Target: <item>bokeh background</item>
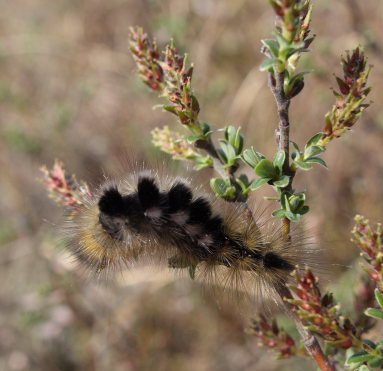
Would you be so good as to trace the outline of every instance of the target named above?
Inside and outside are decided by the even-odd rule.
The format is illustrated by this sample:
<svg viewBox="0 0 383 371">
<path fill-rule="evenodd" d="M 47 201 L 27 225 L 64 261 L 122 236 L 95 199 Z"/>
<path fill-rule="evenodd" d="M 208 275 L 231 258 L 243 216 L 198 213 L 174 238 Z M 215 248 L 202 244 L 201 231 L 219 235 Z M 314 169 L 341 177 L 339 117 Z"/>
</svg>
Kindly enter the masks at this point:
<svg viewBox="0 0 383 371">
<path fill-rule="evenodd" d="M 0 370 L 73 371 L 150 371 L 312 370 L 311 363 L 297 360 L 275 361 L 270 353 L 257 347 L 257 341 L 242 331 L 248 321 L 229 308 L 220 308 L 215 300 L 204 294 L 191 281 L 141 267 L 106 285 L 84 279 L 61 250 L 57 231 L 62 219 L 62 210 L 48 199 L 44 187 L 37 181 L 41 164 L 52 165 L 54 158 L 63 159 L 68 170 L 91 184 L 98 184 L 106 174 L 130 159 L 160 161 L 169 159 L 151 145 L 150 130 L 157 126 L 176 125 L 175 118 L 152 108 L 159 101 L 137 78 L 128 49 L 129 26 L 142 25 L 163 46 L 173 35 L 181 51 L 188 51 L 195 64 L 194 84 L 201 107 L 200 118 L 217 127 L 230 124 L 242 126 L 247 144 L 271 157 L 275 150 L 274 136 L 276 113 L 271 94 L 266 85 L 266 75 L 258 70 L 262 60 L 260 39 L 270 36 L 275 21 L 267 0 L 60 0 L 2 1 L 0 19 Z M 374 221 L 383 220 L 383 105 L 383 37 L 381 32 L 383 5 L 382 0 L 323 0 L 314 2 L 313 31 L 317 36 L 312 52 L 302 58 L 301 67 L 316 70 L 307 77 L 304 92 L 294 99 L 291 109 L 292 139 L 301 144 L 323 127 L 323 117 L 334 102 L 329 86 L 335 86 L 334 73 L 340 74 L 340 54 L 358 45 L 363 45 L 374 67 L 371 77 L 373 104 L 350 134 L 332 143 L 324 156 L 330 170 L 317 167 L 309 173 L 300 173 L 296 179 L 297 189 L 307 189 L 312 212 L 307 218 L 307 227 L 329 257 L 347 270 L 357 253 L 349 241 L 353 215 L 360 212 Z M 187 174 L 205 183 L 208 173 L 192 173 Z"/>
</svg>

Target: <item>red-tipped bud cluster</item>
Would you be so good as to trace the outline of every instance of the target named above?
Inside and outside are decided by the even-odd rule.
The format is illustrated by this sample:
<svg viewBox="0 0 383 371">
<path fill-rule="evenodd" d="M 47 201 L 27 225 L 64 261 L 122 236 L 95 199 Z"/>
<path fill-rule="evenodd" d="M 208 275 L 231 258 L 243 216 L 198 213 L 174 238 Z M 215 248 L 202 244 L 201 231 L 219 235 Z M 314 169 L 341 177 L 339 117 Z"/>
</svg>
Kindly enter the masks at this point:
<svg viewBox="0 0 383 371">
<path fill-rule="evenodd" d="M 357 346 L 361 344 L 361 340 L 356 335 L 356 328 L 347 317 L 340 315 L 339 310 L 339 306 L 334 303 L 332 294 L 327 293 L 322 297 L 318 284 L 318 280 L 308 268 L 304 273 L 294 272 L 296 284 L 288 286 L 297 298 L 292 299 L 286 299 L 293 307 L 299 316 L 303 324 L 311 331 L 321 336 L 330 345 L 337 348 L 347 349 L 353 346 Z"/>
<path fill-rule="evenodd" d="M 159 63 L 160 59 L 160 56 L 156 42 L 150 43 L 147 34 L 143 32 L 142 28 L 138 28 L 136 29 L 131 29 L 130 50 L 134 58 L 137 65 L 138 71 L 144 83 L 153 90 L 160 91 L 163 89 L 163 71 Z"/>
<path fill-rule="evenodd" d="M 344 79 L 336 77 L 339 88 L 342 95 L 346 96 L 350 94 L 356 98 L 360 98 L 363 96 L 367 96 L 370 91 L 370 88 L 366 88 L 367 79 L 364 75 L 366 68 L 366 60 L 363 52 L 358 48 L 353 51 L 351 55 L 348 53 L 346 58 L 342 60 L 343 71 L 344 75 Z M 364 105 L 365 108 L 369 105 Z M 346 102 L 342 102 L 343 104 Z"/>
<path fill-rule="evenodd" d="M 183 56 L 179 54 L 173 41 L 170 45 L 167 45 L 164 52 L 159 53 L 156 43 L 150 41 L 146 33 L 140 28 L 131 30 L 130 49 L 137 65 L 138 71 L 144 83 L 154 90 L 158 91 L 160 95 L 168 99 L 171 104 L 163 106 L 164 110 L 168 111 L 177 116 L 182 124 L 187 126 L 197 134 L 201 134 L 202 131 L 198 124 L 199 104 L 193 93 L 191 83 L 193 71 L 193 66 L 188 67 L 187 56 Z"/>
<path fill-rule="evenodd" d="M 346 58 L 342 59 L 343 75 L 343 79 L 336 77 L 339 89 L 339 92 L 333 91 L 336 98 L 336 105 L 334 105 L 332 111 L 326 114 L 326 121 L 324 131 L 324 136 L 321 145 L 325 145 L 334 138 L 342 135 L 355 124 L 369 105 L 365 100 L 371 89 L 367 85 L 367 81 L 371 68 L 366 66 L 366 59 L 362 50 L 358 48 L 351 53 L 348 53 Z"/>
<path fill-rule="evenodd" d="M 355 217 L 356 224 L 352 231 L 353 236 L 352 240 L 362 252 L 362 256 L 368 264 L 364 269 L 367 272 L 371 279 L 377 283 L 381 291 L 383 291 L 383 236 L 381 224 L 377 224 L 375 228 L 371 227 L 367 219 L 359 215 Z"/>
<path fill-rule="evenodd" d="M 165 51 L 165 55 L 163 63 L 163 68 L 170 71 L 172 70 L 182 74 L 186 73 L 185 72 L 185 57 L 178 54 L 178 52 L 173 42 L 172 41 L 171 45 L 167 45 Z"/>
<path fill-rule="evenodd" d="M 351 87 L 359 78 L 366 68 L 366 59 L 363 52 L 358 48 L 356 48 L 351 55 L 348 53 L 345 59 L 342 59 L 343 70 L 345 83 Z"/>
<path fill-rule="evenodd" d="M 52 169 L 48 170 L 46 166 L 42 166 L 43 177 L 41 180 L 48 190 L 49 196 L 53 199 L 60 205 L 75 208 L 83 204 L 84 198 L 93 196 L 91 191 L 86 183 L 78 183 L 75 176 L 66 174 L 63 164 L 59 161 L 56 160 Z"/>
<path fill-rule="evenodd" d="M 260 316 L 258 320 L 252 320 L 251 326 L 248 330 L 248 332 L 256 337 L 260 340 L 260 345 L 273 349 L 278 354 L 277 357 L 279 359 L 287 359 L 297 355 L 306 355 L 305 350 L 296 346 L 294 339 L 281 328 L 279 328 L 275 320 L 270 323 L 264 316 Z"/>
</svg>

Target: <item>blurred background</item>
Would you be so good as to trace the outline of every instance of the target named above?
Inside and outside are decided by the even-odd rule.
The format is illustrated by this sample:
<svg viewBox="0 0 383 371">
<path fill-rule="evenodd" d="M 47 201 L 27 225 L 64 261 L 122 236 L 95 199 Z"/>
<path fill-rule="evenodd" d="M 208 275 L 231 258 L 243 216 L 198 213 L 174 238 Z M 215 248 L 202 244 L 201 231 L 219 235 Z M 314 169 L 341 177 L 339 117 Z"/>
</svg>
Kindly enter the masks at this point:
<svg viewBox="0 0 383 371">
<path fill-rule="evenodd" d="M 0 259 L 0 370 L 77 371 L 150 371 L 312 370 L 310 362 L 298 360 L 276 361 L 271 353 L 257 347 L 257 340 L 243 332 L 248 320 L 229 308 L 220 308 L 215 301 L 186 279 L 176 279 L 164 273 L 140 268 L 104 285 L 83 278 L 61 250 L 57 226 L 62 222 L 62 210 L 49 199 L 43 186 L 38 182 L 40 165 L 52 166 L 54 158 L 62 160 L 69 172 L 93 185 L 98 184 L 112 169 L 119 168 L 131 158 L 161 161 L 168 158 L 151 145 L 150 131 L 157 126 L 177 126 L 171 115 L 150 109 L 159 101 L 138 79 L 128 49 L 129 26 L 141 25 L 163 45 L 173 36 L 181 51 L 187 51 L 195 64 L 194 85 L 201 107 L 200 118 L 216 127 L 230 124 L 243 127 L 247 146 L 252 145 L 269 157 L 275 152 L 276 108 L 266 84 L 266 75 L 257 69 L 262 61 L 260 38 L 270 38 L 275 18 L 266 0 L 109 0 L 1 1 L 0 28 Z M 302 57 L 301 68 L 316 70 L 307 77 L 305 91 L 291 102 L 292 139 L 303 145 L 309 137 L 323 128 L 324 116 L 334 102 L 330 87 L 336 85 L 333 73 L 340 74 L 340 55 L 358 45 L 364 46 L 374 68 L 371 77 L 372 92 L 370 98 L 374 103 L 349 135 L 331 143 L 324 157 L 330 170 L 318 167 L 309 173 L 300 173 L 296 178 L 296 189 L 308 189 L 308 202 L 312 210 L 305 223 L 331 260 L 345 267 L 350 265 L 358 253 L 349 241 L 354 214 L 360 213 L 375 221 L 383 221 L 383 105 L 383 40 L 382 31 L 383 3 L 379 0 L 322 0 L 315 1 L 312 29 L 317 36 L 310 53 Z M 195 174 L 204 182 L 209 172 Z"/>
</svg>

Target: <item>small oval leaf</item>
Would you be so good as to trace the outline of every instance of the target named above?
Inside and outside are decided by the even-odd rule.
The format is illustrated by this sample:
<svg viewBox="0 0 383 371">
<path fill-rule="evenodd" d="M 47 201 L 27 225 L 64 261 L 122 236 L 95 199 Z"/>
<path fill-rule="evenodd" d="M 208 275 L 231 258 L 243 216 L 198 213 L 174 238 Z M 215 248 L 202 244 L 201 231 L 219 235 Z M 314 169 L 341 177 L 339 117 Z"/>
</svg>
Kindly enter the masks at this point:
<svg viewBox="0 0 383 371">
<path fill-rule="evenodd" d="M 355 353 L 354 355 L 347 359 L 346 365 L 347 363 L 348 365 L 354 363 L 366 362 L 374 358 L 374 355 L 368 353 L 364 351 L 360 351 L 362 352 Z"/>
<path fill-rule="evenodd" d="M 365 312 L 366 315 L 371 317 L 383 320 L 383 311 L 379 309 L 373 308 L 368 308 Z"/>
<path fill-rule="evenodd" d="M 281 150 L 279 150 L 276 154 L 273 160 L 273 166 L 279 169 L 280 173 L 282 172 L 282 168 L 285 161 L 285 156 L 286 158 L 285 152 Z"/>
<path fill-rule="evenodd" d="M 383 309 L 383 295 L 379 290 L 377 287 L 375 290 L 375 297 L 381 308 Z"/>
<path fill-rule="evenodd" d="M 301 161 L 296 161 L 295 159 L 294 163 L 297 164 L 295 165 L 301 169 L 306 171 L 312 169 L 312 166 L 308 163 Z"/>
<path fill-rule="evenodd" d="M 280 210 L 275 210 L 272 214 L 273 217 L 278 218 L 282 218 L 286 217 L 285 212 L 283 209 L 278 209 Z"/>
<path fill-rule="evenodd" d="M 272 162 L 266 159 L 262 159 L 258 164 L 255 169 L 256 174 L 261 177 L 263 178 L 267 178 L 272 179 L 276 178 L 277 174 L 276 170 Z"/>
<path fill-rule="evenodd" d="M 306 148 L 304 154 L 304 159 L 308 159 L 306 158 L 317 156 L 323 153 L 325 150 L 323 147 L 315 145 L 313 145 Z"/>
<path fill-rule="evenodd" d="M 321 165 L 325 167 L 326 169 L 327 167 L 327 166 L 326 162 L 322 159 L 318 157 L 310 157 L 305 160 L 305 163 L 316 163 Z"/>
<path fill-rule="evenodd" d="M 253 192 L 254 191 L 258 189 L 263 185 L 269 181 L 271 179 L 269 178 L 259 178 L 251 183 L 250 188 Z"/>
<path fill-rule="evenodd" d="M 286 175 L 282 176 L 279 180 L 273 182 L 273 186 L 274 185 L 278 187 L 282 188 L 286 187 L 289 183 L 290 178 L 287 176 Z"/>
<path fill-rule="evenodd" d="M 268 68 L 272 68 L 274 65 L 281 64 L 282 62 L 280 59 L 276 58 L 270 58 L 272 59 L 268 59 L 263 62 L 260 67 L 260 71 L 265 71 L 270 69 Z"/>
<path fill-rule="evenodd" d="M 306 147 L 308 147 L 312 145 L 316 145 L 322 138 L 324 134 L 320 132 L 320 133 L 315 134 L 314 136 L 309 139 L 306 145 Z"/>
<path fill-rule="evenodd" d="M 212 178 L 210 182 L 211 187 L 214 192 L 220 196 L 224 195 L 226 191 L 227 187 L 225 180 L 220 178 Z"/>
<path fill-rule="evenodd" d="M 277 41 L 272 39 L 265 39 L 261 41 L 270 51 L 273 55 L 273 56 L 278 57 L 279 51 L 279 45 Z"/>
</svg>

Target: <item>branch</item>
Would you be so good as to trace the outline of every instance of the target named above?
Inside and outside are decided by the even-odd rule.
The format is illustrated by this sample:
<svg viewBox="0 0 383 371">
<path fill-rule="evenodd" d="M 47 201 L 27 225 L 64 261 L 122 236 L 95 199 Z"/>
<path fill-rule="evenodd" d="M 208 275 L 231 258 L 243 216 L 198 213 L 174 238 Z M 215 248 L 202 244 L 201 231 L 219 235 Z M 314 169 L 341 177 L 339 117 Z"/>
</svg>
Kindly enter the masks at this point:
<svg viewBox="0 0 383 371">
<path fill-rule="evenodd" d="M 277 106 L 278 114 L 278 118 L 277 141 L 279 150 L 285 151 L 286 156 L 285 161 L 283 167 L 283 172 L 288 176 L 290 172 L 289 165 L 289 132 L 290 128 L 289 117 L 289 113 L 290 99 L 286 97 L 284 90 L 285 71 L 281 72 L 277 72 L 277 67 L 275 67 L 273 72 L 269 72 L 269 86 L 274 96 Z"/>
<path fill-rule="evenodd" d="M 320 370 L 325 371 L 336 371 L 334 366 L 325 355 L 322 350 L 319 343 L 311 331 L 307 330 L 303 325 L 301 320 L 297 314 L 293 309 L 292 305 L 285 300 L 288 299 L 293 299 L 293 296 L 290 290 L 285 286 L 281 286 L 277 289 L 279 294 L 283 300 L 286 308 L 289 314 L 294 321 L 297 329 L 301 337 L 303 343 L 307 351 L 315 361 L 320 369 Z"/>
<path fill-rule="evenodd" d="M 279 150 L 282 150 L 285 154 L 285 161 L 283 165 L 283 175 L 287 175 L 291 177 L 289 183 L 285 190 L 291 190 L 293 178 L 295 173 L 290 170 L 289 159 L 289 146 L 290 140 L 289 136 L 290 130 L 289 113 L 290 99 L 286 97 L 284 90 L 285 71 L 279 73 L 276 65 L 274 68 L 274 72 L 269 72 L 269 86 L 275 99 L 277 105 L 278 119 L 278 128 L 276 131 L 276 138 Z M 284 232 L 289 239 L 290 233 L 290 220 L 287 218 L 283 218 L 282 221 Z"/>
<path fill-rule="evenodd" d="M 290 130 L 289 113 L 290 99 L 298 93 L 294 93 L 287 96 L 285 92 L 285 80 L 288 69 L 287 59 L 283 64 L 279 58 L 278 63 L 273 63 L 269 73 L 268 82 L 277 105 L 278 121 L 278 128 L 276 131 L 276 138 L 279 150 L 285 152 L 285 158 L 282 169 L 282 175 L 289 176 L 289 185 L 283 189 L 288 192 L 292 190 L 292 183 L 295 173 L 290 167 L 289 159 L 290 155 L 289 147 L 290 143 Z M 308 27 L 310 22 L 309 5 L 307 1 L 307 10 L 299 9 L 297 2 L 294 7 L 294 2 L 289 5 L 280 3 L 276 1 L 270 1 L 276 11 L 277 15 L 281 20 L 281 31 L 287 42 L 292 45 L 295 40 L 304 41 L 307 37 L 309 32 Z M 306 349 L 322 371 L 335 371 L 334 367 L 326 357 L 323 352 L 317 340 L 309 330 L 305 329 L 300 319 L 292 309 L 291 305 L 286 302 L 286 307 L 291 316 L 294 320 L 303 342 Z M 285 216 L 282 220 L 282 224 L 286 239 L 291 239 L 290 230 L 291 221 Z M 293 297 L 289 289 L 283 285 L 276 288 L 282 299 L 287 298 L 292 299 Z M 277 57 L 270 46 L 261 50 L 270 58 Z M 287 10 L 295 12 L 294 17 L 294 26 L 289 23 L 291 19 L 287 16 Z M 296 92 L 299 93 L 303 86 L 303 80 Z M 312 39 L 306 40 L 306 44 L 310 44 Z M 296 57 L 299 58 L 299 52 Z"/>
</svg>

